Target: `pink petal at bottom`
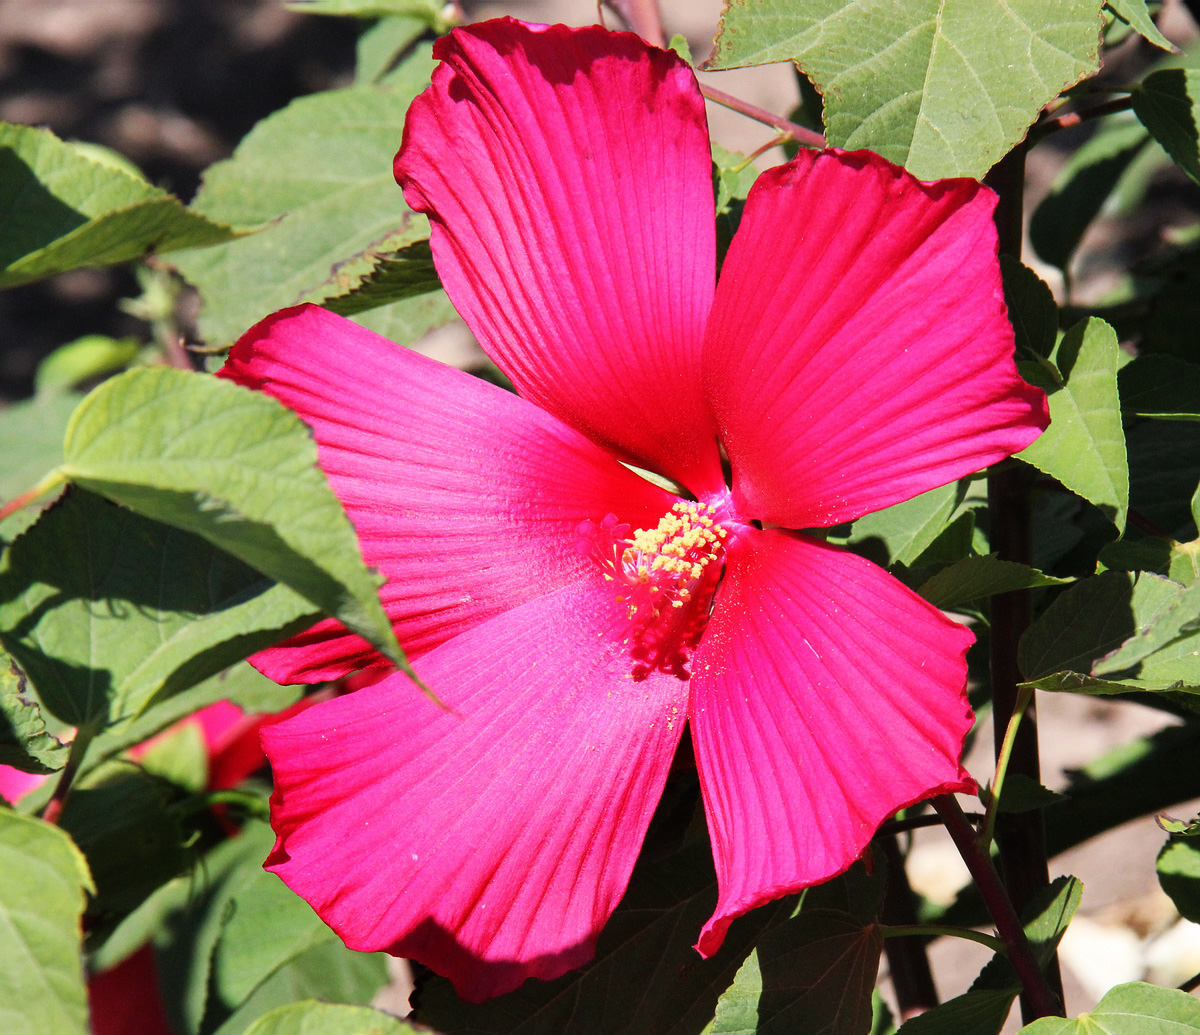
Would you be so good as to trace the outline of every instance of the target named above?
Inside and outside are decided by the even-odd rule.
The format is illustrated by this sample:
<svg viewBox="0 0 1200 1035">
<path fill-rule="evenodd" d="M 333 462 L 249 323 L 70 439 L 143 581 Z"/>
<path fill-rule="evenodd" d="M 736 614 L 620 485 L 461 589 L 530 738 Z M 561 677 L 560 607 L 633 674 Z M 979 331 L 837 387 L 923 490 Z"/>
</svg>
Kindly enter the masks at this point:
<svg viewBox="0 0 1200 1035">
<path fill-rule="evenodd" d="M 462 998 L 476 1002 L 512 990 L 530 976 L 549 980 L 591 959 L 596 936 L 622 895 L 667 774 L 686 716 L 686 683 L 657 673 L 637 684 L 628 677 L 633 665 L 622 639 L 629 619 L 606 585 L 587 581 L 496 617 L 420 658 L 416 669 L 451 710 L 439 710 L 402 676 L 393 676 L 264 730 L 263 742 L 277 775 L 272 817 L 279 841 L 267 864 L 354 949 L 408 955 L 451 979 Z"/>
<path fill-rule="evenodd" d="M 972 635 L 865 559 L 804 536 L 777 531 L 747 532 L 730 544 L 727 571 L 710 624 L 695 658 L 690 719 L 718 876 L 719 902 L 696 947 L 705 957 L 718 950 L 730 921 L 753 907 L 837 875 L 860 856 L 881 822 L 900 808 L 936 794 L 975 787 L 958 760 L 973 717 L 965 699 L 965 653 Z"/>
</svg>

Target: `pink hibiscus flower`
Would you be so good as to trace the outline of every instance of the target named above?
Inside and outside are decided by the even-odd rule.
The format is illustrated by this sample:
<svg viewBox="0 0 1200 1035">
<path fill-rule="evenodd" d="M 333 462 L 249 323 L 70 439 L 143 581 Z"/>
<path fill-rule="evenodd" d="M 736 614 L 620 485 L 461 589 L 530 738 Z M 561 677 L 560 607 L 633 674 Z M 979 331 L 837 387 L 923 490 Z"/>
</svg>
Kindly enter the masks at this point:
<svg viewBox="0 0 1200 1035">
<path fill-rule="evenodd" d="M 278 842 L 267 863 L 353 947 L 409 955 L 452 979 L 462 997 L 477 1001 L 584 964 L 625 887 L 685 725 L 691 732 L 716 863 L 720 899 L 696 946 L 711 955 L 738 914 L 846 870 L 889 814 L 931 795 L 974 787 L 958 759 L 972 717 L 963 692 L 970 634 L 869 562 L 798 530 L 848 521 L 971 473 L 1028 445 L 1047 423 L 1044 397 L 1017 378 L 997 267 L 992 194 L 971 180 L 924 184 L 871 153 L 808 152 L 758 178 L 716 284 L 713 195 L 704 105 L 689 67 L 631 35 L 500 20 L 457 30 L 437 44 L 434 83 L 412 106 L 395 171 L 413 208 L 430 216 L 435 263 L 451 299 L 520 397 L 428 360 L 313 306 L 287 310 L 254 327 L 233 349 L 224 375 L 279 398 L 312 425 L 324 469 L 357 528 L 366 560 L 388 576 L 381 597 L 418 672 L 450 708 L 442 711 L 333 620 L 255 658 L 262 671 L 283 683 L 334 678 L 364 667 L 380 673 L 371 685 L 265 730 L 277 782 L 272 811 Z M 687 489 L 681 498 L 638 476 L 622 463 L 657 471 Z"/>
</svg>

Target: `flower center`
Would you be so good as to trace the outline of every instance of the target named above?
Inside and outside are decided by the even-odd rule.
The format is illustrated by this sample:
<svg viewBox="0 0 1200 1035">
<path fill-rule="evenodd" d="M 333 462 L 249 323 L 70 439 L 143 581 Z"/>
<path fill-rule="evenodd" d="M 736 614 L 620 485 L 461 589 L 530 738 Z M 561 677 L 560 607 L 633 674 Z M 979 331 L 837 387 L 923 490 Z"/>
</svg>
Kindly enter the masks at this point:
<svg viewBox="0 0 1200 1035">
<path fill-rule="evenodd" d="M 680 500 L 660 519 L 656 527 L 629 532 L 629 527 L 610 513 L 601 522 L 585 521 L 578 528 L 580 552 L 594 557 L 602 568 L 605 580 L 615 583 L 618 601 L 626 606 L 631 623 L 630 645 L 633 662 L 632 678 L 639 682 L 657 670 L 685 680 L 691 677 L 686 665 L 708 619 L 712 597 L 720 577 L 727 529 L 714 520 L 714 505 Z"/>
</svg>

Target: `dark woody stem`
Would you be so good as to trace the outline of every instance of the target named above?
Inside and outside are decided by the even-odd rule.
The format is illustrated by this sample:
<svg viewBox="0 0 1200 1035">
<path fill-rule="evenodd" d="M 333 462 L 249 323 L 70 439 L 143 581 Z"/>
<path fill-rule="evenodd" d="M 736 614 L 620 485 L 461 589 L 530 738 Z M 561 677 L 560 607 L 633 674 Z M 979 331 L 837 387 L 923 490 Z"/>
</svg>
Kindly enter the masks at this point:
<svg viewBox="0 0 1200 1035">
<path fill-rule="evenodd" d="M 1052 989 L 1036 960 L 1017 914 L 995 868 L 953 795 L 948 794 L 935 798 L 932 802 L 969 870 L 993 921 L 1008 958 L 1022 983 L 1022 1014 L 1025 1024 L 1046 1016 L 1064 1016 L 1061 995 Z"/>
<path fill-rule="evenodd" d="M 1031 594 L 1026 590 L 995 595 L 991 607 L 991 675 L 996 758 L 1006 749 L 1004 738 L 1022 701 L 1017 655 L 1019 640 L 1031 621 Z M 1018 915 L 1049 881 L 1044 832 L 1040 811 L 997 814 L 995 832 L 1003 879 L 1013 908 Z M 1029 565 L 1031 561 L 1029 494 L 1033 473 L 1023 465 L 1016 463 L 996 467 L 988 474 L 988 496 L 991 545 L 1001 559 Z M 1021 144 L 995 166 L 985 181 L 999 194 L 996 218 L 1000 253 L 1020 259 L 1023 233 L 1023 194 L 1026 145 Z M 1036 699 L 1030 700 L 1009 749 L 1008 772 L 1040 782 Z M 1025 1024 L 1044 1014 L 1027 988 L 1021 1004 Z M 1062 985 L 1056 957 L 1047 969 L 1050 987 L 1061 1001 Z"/>
</svg>

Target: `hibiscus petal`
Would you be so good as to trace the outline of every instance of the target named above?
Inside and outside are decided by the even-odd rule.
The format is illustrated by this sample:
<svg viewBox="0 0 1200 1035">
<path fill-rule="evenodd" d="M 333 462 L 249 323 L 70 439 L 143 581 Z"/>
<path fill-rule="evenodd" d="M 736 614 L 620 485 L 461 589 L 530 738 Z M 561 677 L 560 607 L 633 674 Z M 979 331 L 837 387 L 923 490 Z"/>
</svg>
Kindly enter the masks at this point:
<svg viewBox="0 0 1200 1035">
<path fill-rule="evenodd" d="M 511 990 L 531 976 L 549 980 L 591 959 L 597 933 L 620 899 L 666 777 L 686 715 L 686 683 L 659 673 L 635 684 L 624 638 L 629 619 L 605 584 L 589 580 L 494 618 L 421 658 L 416 670 L 452 710 L 440 710 L 398 674 L 264 730 L 263 740 L 277 779 L 271 817 L 279 838 L 268 864 L 355 950 L 384 950 L 417 959 L 451 979 L 462 997 L 475 1002 Z"/>
<path fill-rule="evenodd" d="M 484 347 L 525 396 L 638 464 L 669 474 L 697 492 L 721 486 L 714 427 L 700 389 L 700 348 L 715 281 L 714 207 L 705 111 L 692 72 L 675 54 L 650 47 L 635 36 L 601 29 L 531 26 L 505 18 L 457 30 L 434 45 L 441 62 L 430 88 L 412 104 L 394 171 L 412 208 L 430 215 L 435 263 L 447 292 Z"/>
<path fill-rule="evenodd" d="M 866 560 L 796 533 L 746 530 L 729 547 L 727 572 L 708 628 L 695 658 L 690 718 L 719 881 L 719 902 L 696 947 L 707 957 L 717 950 L 732 919 L 757 905 L 837 875 L 859 857 L 880 823 L 898 809 L 936 794 L 975 787 L 958 761 L 972 718 L 965 696 L 965 653 L 972 635 Z"/>
<path fill-rule="evenodd" d="M 653 524 L 675 498 L 628 471 L 587 439 L 542 410 L 497 387 L 402 348 L 351 322 L 312 305 L 275 313 L 251 330 L 235 346 L 221 375 L 270 394 L 297 412 L 313 428 L 322 467 L 357 529 L 365 561 L 388 576 L 380 596 L 406 650 L 417 656 L 491 615 L 574 582 L 593 562 L 578 553 L 577 525 L 612 513 L 636 527 Z M 338 678 L 360 667 L 387 663 L 368 644 L 331 619 L 255 657 L 255 664 L 274 680 L 285 683 Z"/>
<path fill-rule="evenodd" d="M 870 152 L 806 152 L 758 178 L 723 268 L 705 348 L 705 378 L 735 477 L 734 497 L 745 515 L 792 528 L 832 525 L 902 501 L 979 469 L 1027 446 L 1048 423 L 1044 395 L 1018 378 L 996 256 L 993 194 L 973 181 L 958 179 L 925 184 Z"/>
</svg>

